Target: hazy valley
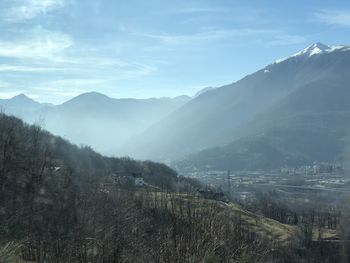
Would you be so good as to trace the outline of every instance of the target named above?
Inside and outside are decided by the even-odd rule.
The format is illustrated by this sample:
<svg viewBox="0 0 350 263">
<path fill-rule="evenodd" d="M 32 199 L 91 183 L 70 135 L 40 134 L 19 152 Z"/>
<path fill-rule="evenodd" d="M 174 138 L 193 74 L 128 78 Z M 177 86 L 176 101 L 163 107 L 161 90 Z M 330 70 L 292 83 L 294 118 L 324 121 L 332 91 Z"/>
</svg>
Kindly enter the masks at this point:
<svg viewBox="0 0 350 263">
<path fill-rule="evenodd" d="M 297 54 L 269 65 L 235 83 L 213 89 L 207 89 L 192 98 L 183 95 L 175 98 L 131 99 L 113 99 L 95 92 L 80 95 L 60 105 L 41 104 L 23 95 L 0 102 L 4 112 L 20 117 L 30 123 L 36 123 L 52 132 L 69 140 L 74 143 L 90 146 L 104 154 L 162 161 L 176 165 L 178 169 L 223 170 L 245 170 L 272 169 L 305 165 L 311 165 L 315 162 L 334 162 L 347 163 L 347 150 L 349 146 L 349 127 L 350 110 L 348 100 L 349 94 L 347 69 L 350 64 L 350 48 L 346 46 L 331 47 L 318 43 L 308 47 Z"/>
</svg>

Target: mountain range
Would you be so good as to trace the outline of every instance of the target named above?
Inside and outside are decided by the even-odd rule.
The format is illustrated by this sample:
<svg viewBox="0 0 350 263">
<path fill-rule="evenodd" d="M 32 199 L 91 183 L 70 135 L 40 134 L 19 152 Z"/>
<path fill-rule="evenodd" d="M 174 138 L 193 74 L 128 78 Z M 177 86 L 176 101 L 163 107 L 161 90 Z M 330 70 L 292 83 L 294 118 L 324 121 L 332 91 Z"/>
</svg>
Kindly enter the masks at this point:
<svg viewBox="0 0 350 263">
<path fill-rule="evenodd" d="M 58 106 L 38 103 L 21 94 L 9 100 L 0 101 L 5 110 L 31 122 L 41 120 L 49 131 L 62 136 L 75 143 L 87 144 L 102 152 L 117 155 L 129 155 L 137 158 L 171 162 L 180 169 L 217 169 L 221 170 L 264 169 L 305 164 L 310 164 L 316 161 L 338 161 L 345 162 L 350 128 L 350 77 L 348 73 L 350 68 L 350 46 L 328 46 L 321 43 L 316 43 L 293 55 L 278 60 L 234 83 L 221 87 L 203 89 L 192 98 L 185 96 L 173 98 L 147 99 L 143 100 L 129 99 L 113 99 L 96 92 L 82 94 Z"/>
<path fill-rule="evenodd" d="M 126 141 L 130 137 L 143 131 L 150 125 L 158 121 L 187 102 L 190 98 L 186 96 L 181 96 L 174 98 L 127 99 L 115 99 L 96 92 L 92 92 L 82 94 L 70 100 L 59 105 L 42 104 L 35 101 L 23 94 L 13 97 L 12 99 L 0 100 L 0 106 L 5 113 L 17 116 L 23 119 L 29 123 L 37 123 L 56 135 L 59 135 L 77 144 L 89 145 L 95 149 L 106 154 L 115 154 L 122 155 L 115 152 L 119 145 Z"/>
<path fill-rule="evenodd" d="M 350 68 L 350 46 L 331 47 L 320 43 L 316 43 L 293 55 L 277 61 L 254 73 L 232 84 L 211 90 L 196 97 L 136 138 L 130 144 L 134 143 L 133 151 L 141 158 L 151 156 L 155 159 L 172 161 L 177 160 L 176 165 L 181 168 L 212 169 L 253 169 L 278 167 L 288 165 L 311 164 L 315 161 L 333 161 L 343 160 L 349 132 L 350 108 L 350 77 L 348 73 Z M 160 142 L 158 138 L 166 138 Z"/>
</svg>

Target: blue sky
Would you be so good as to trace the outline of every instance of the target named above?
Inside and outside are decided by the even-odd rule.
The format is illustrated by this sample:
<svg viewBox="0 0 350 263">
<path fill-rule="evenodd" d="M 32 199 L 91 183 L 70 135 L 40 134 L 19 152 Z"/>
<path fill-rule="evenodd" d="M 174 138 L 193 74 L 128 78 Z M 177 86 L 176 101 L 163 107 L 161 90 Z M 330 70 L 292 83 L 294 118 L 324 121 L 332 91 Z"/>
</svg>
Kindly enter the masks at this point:
<svg viewBox="0 0 350 263">
<path fill-rule="evenodd" d="M 83 92 L 96 91 L 115 97 L 130 97 L 141 98 L 171 96 L 185 94 L 192 95 L 204 87 L 228 84 L 269 64 L 277 59 L 296 52 L 315 42 L 322 42 L 329 45 L 350 44 L 350 1 L 274 1 L 204 0 L 200 1 L 186 0 L 171 1 L 151 0 L 0 0 L 0 98 L 7 98 L 20 93 L 24 93 L 38 101 L 60 103 Z"/>
</svg>

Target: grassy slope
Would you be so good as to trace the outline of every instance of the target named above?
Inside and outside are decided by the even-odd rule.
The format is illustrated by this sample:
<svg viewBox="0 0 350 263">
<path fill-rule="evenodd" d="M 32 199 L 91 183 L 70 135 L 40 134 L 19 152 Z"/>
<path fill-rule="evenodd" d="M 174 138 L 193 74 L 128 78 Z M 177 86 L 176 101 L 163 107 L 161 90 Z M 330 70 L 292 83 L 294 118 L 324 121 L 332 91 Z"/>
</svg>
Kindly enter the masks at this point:
<svg viewBox="0 0 350 263">
<path fill-rule="evenodd" d="M 253 230 L 257 233 L 267 237 L 268 238 L 273 240 L 277 240 L 283 243 L 291 240 L 297 235 L 299 231 L 298 227 L 285 224 L 283 224 L 277 221 L 263 216 L 257 215 L 251 212 L 244 210 L 238 205 L 234 203 L 230 203 L 227 205 L 231 211 L 235 214 L 241 215 L 242 219 L 245 223 L 248 228 Z"/>
<path fill-rule="evenodd" d="M 162 193 L 152 193 L 151 201 L 164 199 L 168 208 L 172 206 L 172 201 L 175 200 L 182 203 L 185 208 L 188 203 L 192 206 L 200 209 L 211 206 L 216 208 L 218 212 L 225 216 L 228 215 L 234 219 L 240 218 L 243 226 L 248 232 L 253 232 L 262 237 L 270 240 L 277 241 L 283 244 L 293 240 L 300 232 L 299 227 L 280 223 L 280 222 L 242 209 L 238 204 L 231 202 L 227 202 L 205 199 L 186 194 Z M 159 204 L 155 205 L 155 202 L 151 205 L 159 207 Z M 202 216 L 207 216 L 204 212 Z"/>
</svg>

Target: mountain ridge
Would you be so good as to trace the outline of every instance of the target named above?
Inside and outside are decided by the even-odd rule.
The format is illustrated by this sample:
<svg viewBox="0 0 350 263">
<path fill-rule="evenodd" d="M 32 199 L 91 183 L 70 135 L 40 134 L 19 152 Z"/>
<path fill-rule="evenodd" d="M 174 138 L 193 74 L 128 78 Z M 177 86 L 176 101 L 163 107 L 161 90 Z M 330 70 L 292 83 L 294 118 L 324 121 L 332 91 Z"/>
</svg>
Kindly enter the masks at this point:
<svg viewBox="0 0 350 263">
<path fill-rule="evenodd" d="M 101 152 L 118 156 L 125 155 L 121 152 L 115 150 L 123 141 L 131 135 L 141 132 L 152 123 L 158 121 L 170 112 L 176 109 L 187 102 L 190 98 L 187 96 L 179 96 L 172 98 L 127 99 L 121 98 L 122 99 L 111 98 L 103 94 L 96 92 L 87 92 L 79 95 L 59 105 L 49 105 L 42 103 L 36 102 L 23 94 L 7 100 L 8 102 L 13 103 L 19 100 L 31 101 L 37 107 L 30 107 L 25 103 L 17 103 L 18 108 L 10 107 L 8 103 L 2 104 L 6 113 L 14 115 L 21 118 L 30 123 L 41 123 L 46 129 L 75 143 L 80 144 L 88 145 Z"/>
<path fill-rule="evenodd" d="M 337 162 L 344 163 L 347 159 L 345 150 L 349 144 L 346 139 L 350 133 L 350 104 L 346 101 L 350 94 L 350 88 L 345 85 L 348 81 L 344 80 L 342 84 L 332 82 L 326 83 L 311 83 L 297 90 L 292 94 L 257 116 L 254 120 L 241 129 L 240 136 L 227 145 L 220 147 L 206 149 L 190 156 L 174 164 L 180 169 L 196 169 L 203 170 L 207 169 L 238 170 L 274 169 L 289 166 L 311 165 L 315 162 Z M 340 94 L 334 93 L 334 88 L 343 90 Z"/>
<path fill-rule="evenodd" d="M 331 46 L 319 42 L 312 44 L 309 46 L 292 55 L 288 57 L 282 58 L 275 61 L 276 64 L 280 63 L 288 59 L 293 58 L 297 58 L 297 57 L 301 58 L 305 58 L 310 57 L 314 55 L 326 53 L 329 53 L 338 50 L 346 51 L 350 49 L 350 45 L 343 45 Z"/>
<path fill-rule="evenodd" d="M 321 50 L 320 44 L 305 49 L 309 51 L 301 54 L 307 54 L 307 60 L 302 57 L 290 57 L 282 62 L 270 64 L 254 73 L 247 76 L 236 82 L 205 93 L 193 99 L 163 120 L 153 126 L 139 137 L 132 140 L 135 144 L 134 149 L 147 149 L 137 155 L 139 158 L 152 157 L 158 160 L 172 161 L 178 159 L 184 159 L 188 155 L 213 147 L 223 147 L 243 137 L 241 128 L 255 121 L 259 113 L 266 111 L 275 104 L 308 85 L 314 83 L 325 83 L 332 82 L 336 83 L 333 89 L 342 92 L 347 92 L 347 88 L 343 89 L 344 83 L 339 80 L 348 80 L 348 69 L 350 65 L 350 50 L 348 46 L 322 47 L 328 52 L 313 52 L 316 48 Z M 157 144 L 157 138 L 165 138 L 167 139 Z M 320 95 L 320 90 L 314 89 L 315 96 Z M 346 97 L 345 93 L 338 95 Z M 295 101 L 293 107 L 298 107 Z M 327 96 L 321 99 L 328 100 Z M 312 109 L 316 112 L 320 109 Z M 321 100 L 320 106 L 324 105 Z"/>
</svg>

